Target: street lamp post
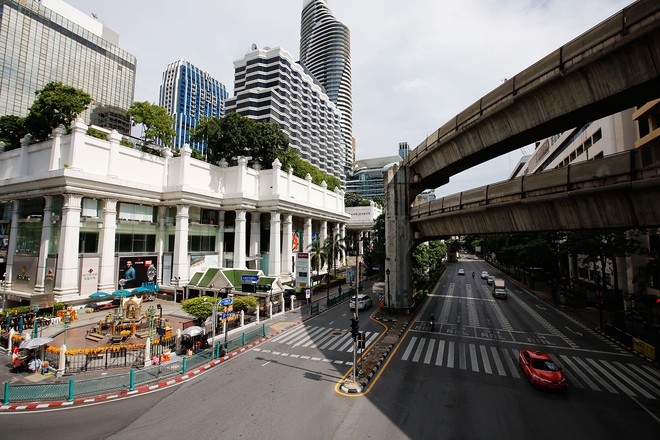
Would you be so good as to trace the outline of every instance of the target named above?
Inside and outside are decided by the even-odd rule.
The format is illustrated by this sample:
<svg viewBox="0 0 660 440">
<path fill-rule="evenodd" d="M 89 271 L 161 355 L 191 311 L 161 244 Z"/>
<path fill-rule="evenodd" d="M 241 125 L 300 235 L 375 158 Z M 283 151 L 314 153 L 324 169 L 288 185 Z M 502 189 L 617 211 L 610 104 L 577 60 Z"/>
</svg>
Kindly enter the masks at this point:
<svg viewBox="0 0 660 440">
<path fill-rule="evenodd" d="M 212 344 L 211 342 L 213 349 L 215 346 L 216 327 L 217 323 L 217 290 L 214 290 L 214 296 L 212 320 Z M 213 288 L 213 284 L 210 284 L 209 288 Z"/>
<path fill-rule="evenodd" d="M 68 311 L 68 310 L 64 313 L 63 317 L 64 329 L 64 338 L 63 345 L 67 346 L 67 333 L 70 322 L 70 315 Z"/>
<path fill-rule="evenodd" d="M 390 282 L 390 275 L 391 271 L 388 267 L 385 272 L 386 273 L 387 281 L 387 285 L 388 305 L 388 311 L 391 315 L 391 301 Z"/>
<path fill-rule="evenodd" d="M 2 307 L 2 311 L 4 314 L 6 303 L 6 279 L 7 273 L 5 272 L 2 277 L 3 296 Z"/>
</svg>

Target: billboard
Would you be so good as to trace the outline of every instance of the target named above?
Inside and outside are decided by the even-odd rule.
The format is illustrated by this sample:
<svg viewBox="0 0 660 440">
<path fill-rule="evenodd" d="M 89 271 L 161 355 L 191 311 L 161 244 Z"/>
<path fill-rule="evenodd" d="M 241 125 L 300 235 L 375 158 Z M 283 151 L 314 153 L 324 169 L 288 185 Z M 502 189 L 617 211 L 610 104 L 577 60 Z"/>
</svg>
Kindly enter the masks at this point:
<svg viewBox="0 0 660 440">
<path fill-rule="evenodd" d="M 296 287 L 301 288 L 306 288 L 311 286 L 310 269 L 310 262 L 309 253 L 302 252 L 298 252 L 296 260 Z"/>
<path fill-rule="evenodd" d="M 153 265 L 158 271 L 157 256 L 153 255 L 149 255 L 147 256 L 119 257 L 119 263 L 118 280 L 125 280 L 124 289 L 129 289 L 139 287 L 144 283 L 150 282 L 146 270 Z M 155 277 L 152 281 L 156 281 Z"/>
</svg>

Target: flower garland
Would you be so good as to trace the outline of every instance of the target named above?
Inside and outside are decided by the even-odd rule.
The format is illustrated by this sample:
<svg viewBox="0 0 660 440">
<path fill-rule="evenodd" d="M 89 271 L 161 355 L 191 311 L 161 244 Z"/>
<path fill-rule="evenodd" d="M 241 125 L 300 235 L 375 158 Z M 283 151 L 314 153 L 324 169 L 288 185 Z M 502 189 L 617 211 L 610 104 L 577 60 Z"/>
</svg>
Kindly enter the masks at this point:
<svg viewBox="0 0 660 440">
<path fill-rule="evenodd" d="M 74 349 L 69 349 L 65 351 L 65 355 L 76 355 L 83 354 L 87 355 L 92 354 L 102 354 L 108 352 L 112 352 L 114 353 L 119 352 L 123 349 L 131 350 L 140 349 L 144 349 L 145 344 L 137 344 L 132 344 L 118 345 L 90 348 Z M 61 350 L 57 347 L 47 346 L 46 351 L 56 354 L 59 354 Z"/>
</svg>

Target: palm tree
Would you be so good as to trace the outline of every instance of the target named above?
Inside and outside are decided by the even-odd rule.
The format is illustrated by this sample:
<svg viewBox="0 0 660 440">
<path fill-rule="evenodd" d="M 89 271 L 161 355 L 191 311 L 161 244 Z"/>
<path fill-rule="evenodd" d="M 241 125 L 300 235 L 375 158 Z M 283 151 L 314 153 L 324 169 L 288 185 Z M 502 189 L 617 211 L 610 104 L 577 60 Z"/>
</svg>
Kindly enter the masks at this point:
<svg viewBox="0 0 660 440">
<path fill-rule="evenodd" d="M 324 244 L 325 254 L 327 257 L 336 278 L 336 260 L 343 255 L 345 255 L 346 251 L 345 239 L 338 235 L 336 236 L 332 236 L 327 239 Z M 327 285 L 328 293 L 327 295 L 329 299 L 330 277 L 330 267 L 328 271 Z"/>
<path fill-rule="evenodd" d="M 321 244 L 320 240 L 317 237 L 308 247 L 308 251 L 310 254 L 312 267 L 317 267 L 317 278 L 319 277 L 320 269 L 325 263 L 327 258 L 325 246 Z"/>
</svg>

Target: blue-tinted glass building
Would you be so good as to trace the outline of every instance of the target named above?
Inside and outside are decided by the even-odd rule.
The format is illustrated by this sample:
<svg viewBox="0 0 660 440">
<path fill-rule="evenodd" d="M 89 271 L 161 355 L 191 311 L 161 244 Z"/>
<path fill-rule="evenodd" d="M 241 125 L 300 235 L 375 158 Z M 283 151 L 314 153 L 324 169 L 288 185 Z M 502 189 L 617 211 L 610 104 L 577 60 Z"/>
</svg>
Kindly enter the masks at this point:
<svg viewBox="0 0 660 440">
<path fill-rule="evenodd" d="M 175 120 L 174 129 L 176 133 L 173 145 L 173 149 L 180 149 L 184 144 L 189 143 L 190 147 L 204 153 L 206 149 L 205 142 L 190 142 L 190 131 L 195 127 L 200 119 L 204 117 L 214 117 L 221 118 L 225 113 L 225 101 L 228 97 L 225 86 L 206 72 L 196 67 L 187 61 L 182 59 L 168 65 L 163 75 L 163 80 L 160 90 L 159 104 L 167 109 L 168 113 L 173 116 Z"/>
</svg>

